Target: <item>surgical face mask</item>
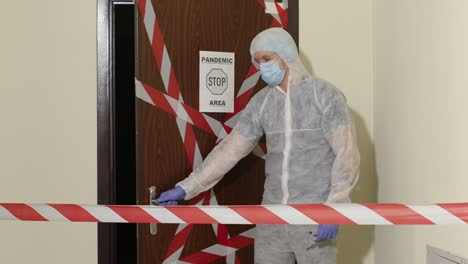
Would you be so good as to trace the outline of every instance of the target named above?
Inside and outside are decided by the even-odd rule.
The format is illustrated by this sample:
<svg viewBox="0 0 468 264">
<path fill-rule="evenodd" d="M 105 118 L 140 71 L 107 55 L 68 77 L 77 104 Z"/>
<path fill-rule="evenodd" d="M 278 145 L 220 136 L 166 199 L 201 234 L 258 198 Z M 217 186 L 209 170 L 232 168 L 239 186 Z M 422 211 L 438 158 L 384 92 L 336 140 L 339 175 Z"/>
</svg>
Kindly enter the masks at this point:
<svg viewBox="0 0 468 264">
<path fill-rule="evenodd" d="M 282 81 L 285 75 L 286 71 L 285 69 L 281 69 L 280 65 L 279 64 L 279 60 L 275 60 L 273 61 L 264 63 L 260 63 L 260 69 L 261 75 L 263 80 L 270 85 L 279 85 Z"/>
</svg>

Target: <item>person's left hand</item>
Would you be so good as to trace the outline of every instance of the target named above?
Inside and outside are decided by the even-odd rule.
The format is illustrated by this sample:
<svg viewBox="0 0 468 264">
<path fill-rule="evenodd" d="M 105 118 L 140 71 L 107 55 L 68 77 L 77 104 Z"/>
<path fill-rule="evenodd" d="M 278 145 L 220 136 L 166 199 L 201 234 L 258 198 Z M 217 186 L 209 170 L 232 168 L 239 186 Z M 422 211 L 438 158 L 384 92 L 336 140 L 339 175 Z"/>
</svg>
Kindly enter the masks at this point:
<svg viewBox="0 0 468 264">
<path fill-rule="evenodd" d="M 339 225 L 319 225 L 318 228 L 316 237 L 315 242 L 319 242 L 325 240 L 337 238 L 336 237 L 338 233 Z"/>
</svg>

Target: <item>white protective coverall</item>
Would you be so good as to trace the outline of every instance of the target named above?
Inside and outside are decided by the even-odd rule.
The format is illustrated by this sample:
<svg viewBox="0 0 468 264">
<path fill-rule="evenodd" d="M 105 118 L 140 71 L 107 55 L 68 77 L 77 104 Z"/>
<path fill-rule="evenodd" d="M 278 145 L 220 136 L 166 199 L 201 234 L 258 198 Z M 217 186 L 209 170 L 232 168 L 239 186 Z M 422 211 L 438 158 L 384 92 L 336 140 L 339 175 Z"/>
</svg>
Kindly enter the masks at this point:
<svg viewBox="0 0 468 264">
<path fill-rule="evenodd" d="M 207 157 L 200 167 L 196 169 L 184 180 L 176 184 L 185 190 L 187 200 L 213 187 L 241 159 L 251 152 L 259 139 L 265 134 L 267 146 L 266 165 L 266 176 L 262 204 L 350 203 L 349 195 L 358 179 L 360 158 L 352 116 L 342 93 L 330 83 L 314 77 L 306 71 L 300 58 L 294 40 L 284 29 L 274 28 L 261 32 L 253 39 L 250 50 L 254 65 L 259 66 L 253 57 L 256 51 L 275 51 L 286 63 L 288 71 L 288 83 L 286 93 L 278 86 L 267 86 L 253 96 L 244 110 L 233 130 Z M 307 263 L 331 264 L 336 262 L 336 248 L 334 240 L 316 247 L 312 246 L 317 226 L 271 225 L 258 225 L 255 246 L 255 263 L 273 264 L 278 263 L 294 263 L 295 258 L 298 264 Z"/>
</svg>

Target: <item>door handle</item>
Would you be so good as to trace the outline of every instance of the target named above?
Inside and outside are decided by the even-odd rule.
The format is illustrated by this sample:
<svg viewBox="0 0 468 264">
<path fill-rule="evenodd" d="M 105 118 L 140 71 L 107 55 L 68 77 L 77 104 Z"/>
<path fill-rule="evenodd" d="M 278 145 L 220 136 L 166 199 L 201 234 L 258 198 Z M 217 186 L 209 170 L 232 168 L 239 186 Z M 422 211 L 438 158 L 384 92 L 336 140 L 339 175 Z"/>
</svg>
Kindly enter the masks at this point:
<svg viewBox="0 0 468 264">
<path fill-rule="evenodd" d="M 158 205 L 158 203 L 156 199 L 157 193 L 157 191 L 155 186 L 151 186 L 149 189 L 149 205 Z M 150 233 L 153 237 L 154 236 L 157 234 L 157 224 L 155 223 L 150 223 Z"/>
</svg>

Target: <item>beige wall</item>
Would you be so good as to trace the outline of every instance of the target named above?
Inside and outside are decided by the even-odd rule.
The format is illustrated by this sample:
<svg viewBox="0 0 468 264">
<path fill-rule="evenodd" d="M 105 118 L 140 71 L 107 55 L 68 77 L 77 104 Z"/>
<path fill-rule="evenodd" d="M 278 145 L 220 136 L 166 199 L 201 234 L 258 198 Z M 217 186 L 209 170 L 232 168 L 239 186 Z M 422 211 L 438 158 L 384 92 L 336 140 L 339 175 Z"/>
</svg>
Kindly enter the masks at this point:
<svg viewBox="0 0 468 264">
<path fill-rule="evenodd" d="M 468 146 L 468 73 L 468 0 L 376 0 L 374 12 L 375 44 L 375 140 L 380 202 L 423 203 L 446 202 L 468 202 L 467 152 Z M 425 263 L 425 245 L 430 244 L 468 258 L 468 226 L 431 227 L 378 227 L 376 235 L 376 263 L 382 264 L 399 263 L 404 264 Z"/>
<path fill-rule="evenodd" d="M 360 151 L 362 156 L 361 178 L 352 196 L 354 202 L 377 202 L 377 186 L 373 148 L 374 135 L 373 130 L 373 59 L 372 36 L 372 0 L 345 1 L 341 0 L 300 0 L 300 34 L 299 38 L 301 53 L 307 67 L 317 76 L 333 83 L 344 92 L 353 111 L 355 121 L 357 126 Z M 373 263 L 373 227 L 343 227 L 340 234 L 338 263 L 347 264 Z"/>
<path fill-rule="evenodd" d="M 0 118 L 1 122 L 0 139 L 0 202 L 40 202 L 96 203 L 96 17 L 96 1 L 56 0 L 35 1 L 4 1 L 0 9 L 0 30 L 1 34 L 0 65 Z M 26 223 L 0 222 L 0 263 L 96 263 L 97 257 L 96 224 L 45 223 Z"/>
</svg>

